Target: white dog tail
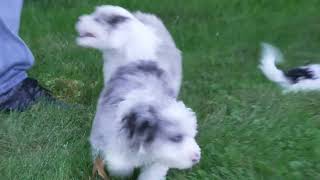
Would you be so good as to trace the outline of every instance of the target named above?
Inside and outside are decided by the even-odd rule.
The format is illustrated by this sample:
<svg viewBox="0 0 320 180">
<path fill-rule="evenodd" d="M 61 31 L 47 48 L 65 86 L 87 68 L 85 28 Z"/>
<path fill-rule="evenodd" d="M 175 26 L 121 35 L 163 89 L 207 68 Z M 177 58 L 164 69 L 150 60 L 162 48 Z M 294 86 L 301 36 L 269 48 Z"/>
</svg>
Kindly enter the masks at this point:
<svg viewBox="0 0 320 180">
<path fill-rule="evenodd" d="M 282 53 L 275 47 L 271 45 L 266 43 L 262 43 L 262 53 L 259 67 L 267 78 L 272 81 L 277 83 L 282 86 L 286 86 L 292 83 L 288 80 L 283 71 L 279 70 L 275 65 L 283 61 L 282 57 Z"/>
</svg>

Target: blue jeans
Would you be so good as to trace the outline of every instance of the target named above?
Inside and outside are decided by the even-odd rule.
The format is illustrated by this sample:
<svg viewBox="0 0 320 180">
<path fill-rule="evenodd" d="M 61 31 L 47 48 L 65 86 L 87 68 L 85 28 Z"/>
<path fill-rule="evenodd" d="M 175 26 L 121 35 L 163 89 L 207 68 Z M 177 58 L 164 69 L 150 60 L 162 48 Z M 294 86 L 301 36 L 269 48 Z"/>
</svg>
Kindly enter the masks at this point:
<svg viewBox="0 0 320 180">
<path fill-rule="evenodd" d="M 20 16 L 23 3 L 23 0 L 0 0 L 0 95 L 5 93 L 25 79 L 27 75 L 26 71 L 31 68 L 34 63 L 34 58 L 30 50 L 19 36 L 18 34 L 20 21 Z"/>
</svg>

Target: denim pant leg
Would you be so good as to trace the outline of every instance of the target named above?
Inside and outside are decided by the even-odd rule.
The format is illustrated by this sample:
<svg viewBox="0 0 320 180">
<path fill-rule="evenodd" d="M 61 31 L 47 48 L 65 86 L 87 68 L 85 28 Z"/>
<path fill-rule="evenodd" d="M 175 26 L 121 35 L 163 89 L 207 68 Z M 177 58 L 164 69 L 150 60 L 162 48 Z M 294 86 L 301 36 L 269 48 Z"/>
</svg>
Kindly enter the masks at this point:
<svg viewBox="0 0 320 180">
<path fill-rule="evenodd" d="M 15 86 L 27 77 L 26 71 L 31 68 L 34 62 L 34 57 L 29 49 L 18 35 L 19 26 L 20 22 L 20 15 L 23 3 L 23 0 L 0 0 L 0 95 L 6 92 Z"/>
</svg>

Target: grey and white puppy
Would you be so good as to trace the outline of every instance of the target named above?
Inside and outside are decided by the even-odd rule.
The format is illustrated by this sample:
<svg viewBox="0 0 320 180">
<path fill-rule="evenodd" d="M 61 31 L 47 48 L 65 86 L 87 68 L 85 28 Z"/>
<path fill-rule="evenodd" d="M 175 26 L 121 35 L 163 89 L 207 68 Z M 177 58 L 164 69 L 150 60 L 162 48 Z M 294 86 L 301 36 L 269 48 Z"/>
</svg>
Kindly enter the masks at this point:
<svg viewBox="0 0 320 180">
<path fill-rule="evenodd" d="M 81 16 L 76 26 L 79 36 L 76 41 L 80 46 L 95 48 L 103 52 L 104 60 L 104 73 L 105 85 L 100 95 L 91 133 L 90 140 L 94 158 L 100 156 L 112 175 L 129 176 L 135 168 L 142 168 L 138 180 L 157 180 L 164 179 L 169 168 L 187 169 L 200 161 L 200 149 L 195 140 L 197 125 L 195 113 L 182 102 L 176 99 L 179 92 L 181 81 L 181 57 L 180 52 L 176 47 L 169 33 L 159 18 L 153 15 L 139 12 L 131 13 L 119 6 L 99 6 L 93 14 Z"/>
</svg>

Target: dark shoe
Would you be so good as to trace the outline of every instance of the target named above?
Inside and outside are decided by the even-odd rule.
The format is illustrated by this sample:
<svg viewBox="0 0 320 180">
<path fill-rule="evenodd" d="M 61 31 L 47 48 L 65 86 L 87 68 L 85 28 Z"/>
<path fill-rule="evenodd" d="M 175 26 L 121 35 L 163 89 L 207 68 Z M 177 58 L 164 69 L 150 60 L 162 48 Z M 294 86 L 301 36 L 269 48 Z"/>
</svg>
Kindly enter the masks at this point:
<svg viewBox="0 0 320 180">
<path fill-rule="evenodd" d="M 22 111 L 29 107 L 38 101 L 38 100 L 43 99 L 47 101 L 55 101 L 50 92 L 50 91 L 44 88 L 40 85 L 38 84 L 37 80 L 35 80 L 31 78 L 27 78 L 24 80 L 16 86 L 4 94 L 0 95 L 0 111 Z"/>
</svg>

